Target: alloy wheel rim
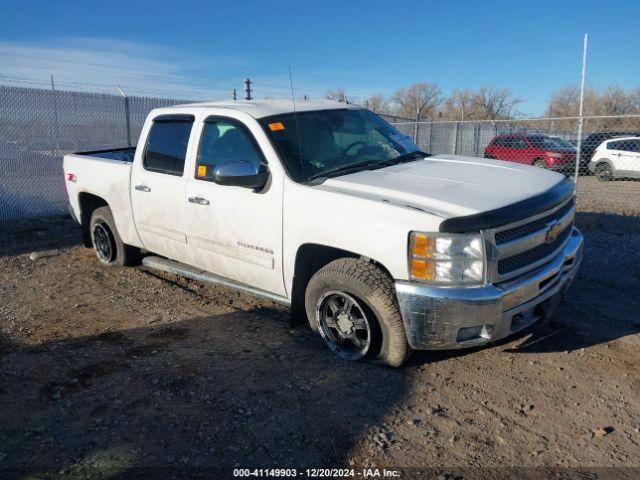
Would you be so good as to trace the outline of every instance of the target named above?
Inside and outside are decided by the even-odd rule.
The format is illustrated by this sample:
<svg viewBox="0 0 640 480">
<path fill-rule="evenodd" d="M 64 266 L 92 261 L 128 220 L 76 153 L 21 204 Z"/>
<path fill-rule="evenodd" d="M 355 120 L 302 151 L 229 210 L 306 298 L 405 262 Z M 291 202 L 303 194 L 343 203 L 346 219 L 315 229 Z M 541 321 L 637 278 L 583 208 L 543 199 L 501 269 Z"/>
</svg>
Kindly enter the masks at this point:
<svg viewBox="0 0 640 480">
<path fill-rule="evenodd" d="M 106 227 L 102 224 L 98 224 L 94 227 L 93 234 L 93 241 L 98 258 L 104 263 L 109 263 L 112 259 L 114 251 L 111 240 L 110 233 Z"/>
<path fill-rule="evenodd" d="M 601 179 L 609 179 L 612 177 L 612 173 L 610 167 L 606 166 L 602 166 L 604 167 L 600 167 L 598 172 Z"/>
<path fill-rule="evenodd" d="M 320 333 L 324 341 L 335 354 L 346 360 L 357 360 L 365 356 L 369 349 L 371 341 L 371 330 L 369 320 L 361 304 L 353 297 L 345 292 L 337 291 L 330 291 L 322 295 L 317 304 L 316 311 L 316 316 Z"/>
</svg>

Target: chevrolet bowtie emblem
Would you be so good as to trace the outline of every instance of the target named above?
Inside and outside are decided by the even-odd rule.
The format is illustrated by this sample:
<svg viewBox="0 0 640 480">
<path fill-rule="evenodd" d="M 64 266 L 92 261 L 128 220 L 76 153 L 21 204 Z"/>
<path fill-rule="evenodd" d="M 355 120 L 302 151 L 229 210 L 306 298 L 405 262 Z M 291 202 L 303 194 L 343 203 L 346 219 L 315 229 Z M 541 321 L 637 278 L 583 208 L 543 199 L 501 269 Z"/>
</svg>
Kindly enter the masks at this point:
<svg viewBox="0 0 640 480">
<path fill-rule="evenodd" d="M 546 234 L 545 241 L 548 245 L 552 243 L 557 239 L 561 229 L 561 225 L 556 221 L 555 221 L 548 224 L 548 228 Z"/>
</svg>

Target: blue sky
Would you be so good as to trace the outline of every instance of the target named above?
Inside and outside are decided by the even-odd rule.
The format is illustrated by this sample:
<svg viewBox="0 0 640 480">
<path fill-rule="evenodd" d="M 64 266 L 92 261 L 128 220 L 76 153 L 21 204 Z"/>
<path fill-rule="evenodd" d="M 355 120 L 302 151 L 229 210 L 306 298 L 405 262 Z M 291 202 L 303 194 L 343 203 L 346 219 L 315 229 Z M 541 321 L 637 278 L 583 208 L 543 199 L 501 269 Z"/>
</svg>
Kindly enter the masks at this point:
<svg viewBox="0 0 640 480">
<path fill-rule="evenodd" d="M 292 65 L 296 93 L 320 98 L 329 88 L 342 87 L 359 100 L 375 93 L 388 95 L 398 88 L 420 80 L 436 83 L 447 93 L 454 89 L 474 88 L 484 85 L 508 88 L 525 100 L 521 107 L 522 114 L 541 115 L 553 89 L 579 82 L 583 33 L 589 33 L 588 85 L 599 88 L 614 83 L 626 88 L 640 86 L 640 1 L 546 1 L 525 2 L 437 1 L 296 1 L 157 1 L 96 2 L 3 0 L 0 10 L 0 83 L 45 86 L 51 72 L 61 88 L 104 91 L 114 91 L 116 85 L 131 93 L 199 99 L 227 97 L 231 88 L 241 89 L 243 77 L 254 79 L 256 96 L 288 96 L 288 66 Z"/>
</svg>

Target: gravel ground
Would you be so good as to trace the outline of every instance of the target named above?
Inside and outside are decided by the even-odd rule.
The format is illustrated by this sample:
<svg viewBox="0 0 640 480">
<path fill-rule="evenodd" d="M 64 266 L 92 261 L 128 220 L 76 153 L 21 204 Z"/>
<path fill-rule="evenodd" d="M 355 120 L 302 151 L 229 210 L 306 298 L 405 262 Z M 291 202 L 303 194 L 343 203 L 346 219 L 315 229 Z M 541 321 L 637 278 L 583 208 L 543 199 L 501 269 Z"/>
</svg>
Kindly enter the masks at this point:
<svg viewBox="0 0 640 480">
<path fill-rule="evenodd" d="M 415 478 L 507 478 L 519 467 L 518 476 L 538 475 L 543 467 L 582 479 L 603 467 L 640 467 L 640 300 L 640 225 L 637 202 L 627 210 L 593 206 L 609 192 L 594 182 L 588 199 L 581 199 L 578 223 L 586 237 L 585 261 L 557 319 L 506 342 L 472 351 L 416 354 L 405 368 L 393 370 L 359 363 L 344 363 L 334 357 L 306 327 L 290 329 L 285 309 L 246 295 L 139 268 L 107 268 L 98 264 L 92 251 L 78 246 L 78 230 L 70 220 L 61 218 L 1 224 L 0 231 L 0 464 L 4 478 L 107 478 L 131 476 L 228 478 L 234 467 L 430 467 Z M 640 470 L 601 470 L 602 474 L 632 479 Z"/>
<path fill-rule="evenodd" d="M 628 180 L 618 180 L 607 182 L 599 182 L 595 176 L 581 176 L 578 180 L 578 205 L 581 210 L 591 212 L 608 213 L 613 212 L 624 215 L 640 216 L 640 179 Z"/>
</svg>

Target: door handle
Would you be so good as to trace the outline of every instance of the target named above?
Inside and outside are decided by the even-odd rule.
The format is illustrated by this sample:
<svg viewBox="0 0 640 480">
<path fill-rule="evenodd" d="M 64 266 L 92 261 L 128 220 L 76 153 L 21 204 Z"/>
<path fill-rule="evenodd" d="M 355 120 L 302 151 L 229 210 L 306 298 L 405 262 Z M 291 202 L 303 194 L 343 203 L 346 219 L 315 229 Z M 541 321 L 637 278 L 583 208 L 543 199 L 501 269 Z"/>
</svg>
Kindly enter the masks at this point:
<svg viewBox="0 0 640 480">
<path fill-rule="evenodd" d="M 139 191 L 146 192 L 150 192 L 151 190 L 148 186 L 144 185 L 135 185 L 135 187 L 134 188 Z"/>
<path fill-rule="evenodd" d="M 211 203 L 206 198 L 200 197 L 189 197 L 188 200 L 191 204 L 192 203 L 200 205 L 208 205 Z"/>
</svg>

